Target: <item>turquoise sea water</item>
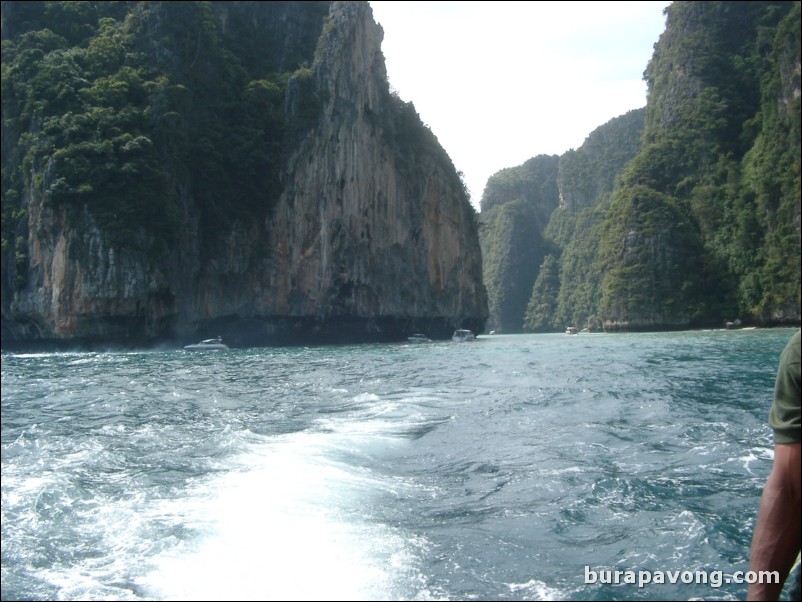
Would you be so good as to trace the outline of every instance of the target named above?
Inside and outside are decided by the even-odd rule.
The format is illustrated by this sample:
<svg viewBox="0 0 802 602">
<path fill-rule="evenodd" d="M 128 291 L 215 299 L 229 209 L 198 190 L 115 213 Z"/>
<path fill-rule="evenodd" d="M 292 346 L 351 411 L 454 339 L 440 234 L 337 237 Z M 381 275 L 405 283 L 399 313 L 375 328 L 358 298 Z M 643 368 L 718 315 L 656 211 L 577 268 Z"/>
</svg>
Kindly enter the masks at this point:
<svg viewBox="0 0 802 602">
<path fill-rule="evenodd" d="M 7 600 L 396 600 L 661 600 L 744 599 L 746 585 L 724 582 L 748 566 L 748 549 L 761 490 L 772 461 L 772 437 L 766 422 L 779 355 L 794 329 L 638 334 L 525 335 L 483 336 L 477 342 L 248 349 L 196 354 L 175 350 L 117 353 L 2 354 L 2 599 Z M 606 571 L 694 571 L 711 580 L 646 585 L 601 583 Z"/>
</svg>

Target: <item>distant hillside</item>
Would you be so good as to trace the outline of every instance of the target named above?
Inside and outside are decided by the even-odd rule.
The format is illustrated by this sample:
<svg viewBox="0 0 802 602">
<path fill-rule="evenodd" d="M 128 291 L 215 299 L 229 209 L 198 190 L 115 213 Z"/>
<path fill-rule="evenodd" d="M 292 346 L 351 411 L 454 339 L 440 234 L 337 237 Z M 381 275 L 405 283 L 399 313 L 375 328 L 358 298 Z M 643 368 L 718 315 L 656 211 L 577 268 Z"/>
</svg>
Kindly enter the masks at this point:
<svg viewBox="0 0 802 602">
<path fill-rule="evenodd" d="M 766 325 L 800 323 L 800 2 L 675 2 L 667 8 L 667 26 L 644 73 L 649 89 L 647 107 L 608 122 L 589 135 L 583 146 L 557 158 L 536 157 L 520 167 L 503 170 L 489 179 L 482 201 L 482 245 L 491 316 L 487 327 L 507 332 L 563 330 L 567 325 L 612 330 L 652 330 L 722 325 L 728 321 Z M 532 161 L 557 168 L 531 170 Z M 516 186 L 502 184 L 515 179 Z"/>
</svg>

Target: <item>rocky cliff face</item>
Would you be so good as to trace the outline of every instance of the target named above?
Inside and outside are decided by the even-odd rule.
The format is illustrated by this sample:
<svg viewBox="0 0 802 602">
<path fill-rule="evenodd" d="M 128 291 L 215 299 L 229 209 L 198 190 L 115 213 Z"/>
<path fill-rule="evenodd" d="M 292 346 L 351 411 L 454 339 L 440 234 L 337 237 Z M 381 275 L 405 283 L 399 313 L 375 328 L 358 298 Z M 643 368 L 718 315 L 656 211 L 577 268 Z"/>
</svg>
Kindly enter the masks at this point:
<svg viewBox="0 0 802 602">
<path fill-rule="evenodd" d="M 489 180 L 482 206 L 485 279 L 490 297 L 491 328 L 497 328 L 499 308 L 512 307 L 518 316 L 524 306 L 523 330 L 556 331 L 572 325 L 609 330 L 655 330 L 721 326 L 734 321 L 764 326 L 800 324 L 800 2 L 773 2 L 748 3 L 727 1 L 675 2 L 666 8 L 667 23 L 644 74 L 649 90 L 647 106 L 610 121 L 590 135 L 581 148 L 559 156 L 559 203 L 544 231 L 536 228 L 525 213 L 499 221 L 500 209 L 536 196 L 545 186 L 521 178 L 522 166 L 500 171 Z M 521 290 L 534 280 L 528 305 L 523 305 Z M 520 239 L 528 243 L 542 239 L 540 258 L 532 251 L 536 244 L 515 245 Z M 521 191 L 501 182 L 522 183 Z"/>
<path fill-rule="evenodd" d="M 304 123 L 287 149 L 281 171 L 281 191 L 257 217 L 235 218 L 216 233 L 213 253 L 207 249 L 190 183 L 173 173 L 181 213 L 181 236 L 172 246 L 154 255 L 147 229 L 140 229 L 127 245 L 118 245 L 88 209 L 48 205 L 42 193 L 59 176 L 44 167 L 25 186 L 27 263 L 22 270 L 4 247 L 2 321 L 3 345 L 41 339 L 131 344 L 222 335 L 232 345 L 249 345 L 402 339 L 415 330 L 443 337 L 459 326 L 482 331 L 488 314 L 475 216 L 453 165 L 411 107 L 389 93 L 381 44 L 383 34 L 366 2 L 332 3 L 328 19 L 321 25 L 312 67 L 298 71 L 286 88 L 285 104 L 288 121 Z M 294 12 L 314 3 L 224 3 L 216 7 L 221 29 L 233 10 L 245 8 L 256 23 L 261 4 L 282 4 Z M 4 129 L 4 148 L 14 132 Z M 315 110 L 310 118 L 310 98 Z"/>
</svg>

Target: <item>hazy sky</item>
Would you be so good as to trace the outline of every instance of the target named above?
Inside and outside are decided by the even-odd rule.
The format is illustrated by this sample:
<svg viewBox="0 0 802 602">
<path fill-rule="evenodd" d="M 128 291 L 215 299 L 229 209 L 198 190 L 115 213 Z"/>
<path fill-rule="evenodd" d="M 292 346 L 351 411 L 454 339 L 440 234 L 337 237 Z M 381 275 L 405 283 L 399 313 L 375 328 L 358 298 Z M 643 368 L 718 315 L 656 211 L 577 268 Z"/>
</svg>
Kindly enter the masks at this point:
<svg viewBox="0 0 802 602">
<path fill-rule="evenodd" d="M 519 165 L 539 154 L 560 154 L 580 146 L 591 132 L 611 119 L 646 105 L 646 85 L 642 76 L 665 24 L 663 9 L 671 3 L 663 1 L 507 1 L 370 1 L 375 19 L 385 31 L 382 47 L 391 87 L 406 101 L 413 102 L 423 122 L 428 125 L 451 158 L 457 170 L 461 171 L 477 208 L 488 178 L 500 169 Z"/>
</svg>

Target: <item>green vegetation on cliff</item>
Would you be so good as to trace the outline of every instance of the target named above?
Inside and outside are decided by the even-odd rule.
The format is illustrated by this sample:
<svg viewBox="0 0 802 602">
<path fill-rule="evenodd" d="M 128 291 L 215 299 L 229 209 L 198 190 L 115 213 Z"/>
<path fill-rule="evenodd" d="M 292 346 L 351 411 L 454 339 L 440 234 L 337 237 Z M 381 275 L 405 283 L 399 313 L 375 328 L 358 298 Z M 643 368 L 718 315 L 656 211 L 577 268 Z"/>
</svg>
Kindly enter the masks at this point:
<svg viewBox="0 0 802 602">
<path fill-rule="evenodd" d="M 486 293 L 482 283 L 477 218 L 461 176 L 431 130 L 423 124 L 414 106 L 391 93 L 381 50 L 382 31 L 368 2 L 42 2 L 2 2 L 2 329 L 4 341 L 84 340 L 99 344 L 189 337 L 209 327 L 236 344 L 270 344 L 295 340 L 376 340 L 419 329 L 443 337 L 459 326 L 481 331 L 487 319 Z"/>
<path fill-rule="evenodd" d="M 542 233 L 552 211 L 557 205 L 557 183 L 558 157 L 542 155 L 529 160 L 523 166 L 502 170 L 489 180 L 482 201 L 480 240 L 483 256 L 484 276 L 491 312 L 488 328 L 505 332 L 519 332 L 523 329 L 524 313 L 530 297 L 538 266 L 548 251 Z"/>
<path fill-rule="evenodd" d="M 24 252 L 24 231 L 19 221 L 27 205 L 26 191 L 42 197 L 45 203 L 79 215 L 86 209 L 99 228 L 121 244 L 135 244 L 137 231 L 147 231 L 153 242 L 149 252 L 163 254 L 181 234 L 187 197 L 194 199 L 207 250 L 213 249 L 216 232 L 233 222 L 266 215 L 279 194 L 279 176 L 287 141 L 320 109 L 313 96 L 304 98 L 295 115 L 285 115 L 284 96 L 292 72 L 304 76 L 303 61 L 311 60 L 328 8 L 328 2 L 311 2 L 299 7 L 295 20 L 317 21 L 315 28 L 298 27 L 298 38 L 282 36 L 282 53 L 276 52 L 277 39 L 254 31 L 255 18 L 244 13 L 248 7 L 230 7 L 225 29 L 217 12 L 229 6 L 204 2 L 4 2 L 2 66 L 4 144 L 14 144 L 3 152 L 3 248 Z"/>
<path fill-rule="evenodd" d="M 581 148 L 561 156 L 558 179 L 560 204 L 541 233 L 545 240 L 542 255 L 555 255 L 534 269 L 540 272 L 524 317 L 526 330 L 561 330 L 568 324 L 605 328 L 652 329 L 716 325 L 735 319 L 760 324 L 799 323 L 800 309 L 800 1 L 790 2 L 675 2 L 667 8 L 667 27 L 644 74 L 650 90 L 646 108 L 611 121 L 592 133 Z M 493 199 L 494 210 L 524 195 L 518 190 L 515 196 Z M 494 266 L 486 261 L 486 279 L 498 279 Z M 490 224 L 486 224 L 485 241 L 497 238 Z M 526 240 L 538 239 L 532 231 L 524 233 Z M 557 285 L 554 281 L 555 261 L 559 266 Z"/>
</svg>

